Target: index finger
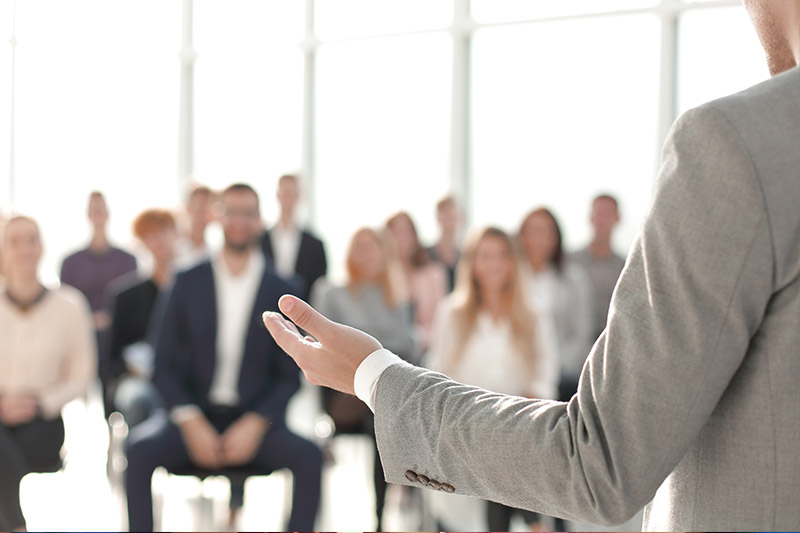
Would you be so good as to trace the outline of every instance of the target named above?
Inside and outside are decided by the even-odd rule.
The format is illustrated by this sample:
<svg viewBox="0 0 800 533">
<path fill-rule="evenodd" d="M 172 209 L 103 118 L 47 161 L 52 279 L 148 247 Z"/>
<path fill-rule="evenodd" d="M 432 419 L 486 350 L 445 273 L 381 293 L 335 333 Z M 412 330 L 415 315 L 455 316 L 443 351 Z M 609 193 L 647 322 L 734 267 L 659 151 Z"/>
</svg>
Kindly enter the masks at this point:
<svg viewBox="0 0 800 533">
<path fill-rule="evenodd" d="M 318 349 L 319 343 L 301 336 L 296 327 L 284 318 L 278 313 L 267 311 L 262 316 L 263 322 L 271 335 L 280 348 L 297 361 L 298 357 L 302 358 L 310 355 L 312 350 Z"/>
</svg>

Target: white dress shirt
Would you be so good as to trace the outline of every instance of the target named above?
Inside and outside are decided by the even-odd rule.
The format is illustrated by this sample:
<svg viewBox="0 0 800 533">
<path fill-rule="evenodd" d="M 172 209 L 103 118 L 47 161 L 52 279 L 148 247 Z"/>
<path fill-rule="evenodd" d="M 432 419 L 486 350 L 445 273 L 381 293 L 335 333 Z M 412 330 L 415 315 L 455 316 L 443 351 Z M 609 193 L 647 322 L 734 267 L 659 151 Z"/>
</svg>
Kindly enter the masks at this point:
<svg viewBox="0 0 800 533">
<path fill-rule="evenodd" d="M 253 314 L 253 308 L 258 290 L 262 281 L 266 262 L 260 251 L 255 251 L 250 254 L 248 263 L 244 270 L 237 275 L 231 273 L 222 255 L 218 255 L 212 263 L 214 275 L 217 310 L 216 365 L 209 396 L 211 404 L 234 406 L 238 404 L 238 383 L 246 338 Z"/>
<path fill-rule="evenodd" d="M 468 338 L 457 361 L 451 360 L 451 352 L 461 341 L 452 295 L 442 301 L 437 312 L 428 359 L 428 369 L 443 373 L 464 384 L 476 386 L 499 393 L 524 396 L 531 396 L 544 399 L 555 399 L 558 394 L 559 370 L 558 350 L 552 325 L 545 315 L 536 318 L 534 335 L 530 339 L 530 343 L 535 345 L 536 354 L 532 373 L 525 361 L 526 355 L 521 353 L 514 340 L 510 319 L 506 318 L 496 321 L 488 312 L 482 311 L 478 315 L 468 334 Z"/>
<path fill-rule="evenodd" d="M 275 271 L 281 278 L 289 278 L 295 274 L 295 269 L 299 250 L 301 235 L 299 228 L 295 225 L 287 227 L 278 223 L 270 232 L 274 256 L 273 258 Z"/>
</svg>

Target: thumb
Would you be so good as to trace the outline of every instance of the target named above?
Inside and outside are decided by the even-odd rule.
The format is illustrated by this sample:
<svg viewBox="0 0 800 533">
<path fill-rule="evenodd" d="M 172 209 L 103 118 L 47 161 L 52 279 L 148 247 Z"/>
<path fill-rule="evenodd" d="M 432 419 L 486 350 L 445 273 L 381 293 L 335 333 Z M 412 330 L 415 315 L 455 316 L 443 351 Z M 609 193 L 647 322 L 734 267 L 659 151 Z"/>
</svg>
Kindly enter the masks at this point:
<svg viewBox="0 0 800 533">
<path fill-rule="evenodd" d="M 321 341 L 332 328 L 334 324 L 314 309 L 306 302 L 294 296 L 288 294 L 281 297 L 278 303 L 280 309 L 290 320 L 317 340 Z"/>
</svg>

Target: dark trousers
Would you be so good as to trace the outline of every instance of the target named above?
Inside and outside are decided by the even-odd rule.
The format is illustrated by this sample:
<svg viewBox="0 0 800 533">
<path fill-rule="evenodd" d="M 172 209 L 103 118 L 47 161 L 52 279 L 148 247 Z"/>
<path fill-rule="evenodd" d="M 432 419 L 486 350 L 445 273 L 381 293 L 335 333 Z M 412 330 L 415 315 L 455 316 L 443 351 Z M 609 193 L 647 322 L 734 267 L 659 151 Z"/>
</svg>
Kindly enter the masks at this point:
<svg viewBox="0 0 800 533">
<path fill-rule="evenodd" d="M 133 429 L 126 443 L 128 464 L 125 482 L 127 494 L 130 531 L 153 531 L 153 511 L 151 485 L 152 474 L 156 467 L 162 466 L 169 470 L 191 467 L 191 462 L 179 429 L 169 419 L 165 413 L 159 412 Z M 288 468 L 292 473 L 294 480 L 292 509 L 287 531 L 313 531 L 320 498 L 321 482 L 322 454 L 316 445 L 292 433 L 283 424 L 276 424 L 270 427 L 252 464 L 270 470 Z M 237 419 L 240 413 L 233 414 L 205 413 L 210 422 L 221 432 Z"/>
<path fill-rule="evenodd" d="M 12 531 L 26 524 L 20 506 L 19 489 L 22 478 L 27 474 L 33 472 L 50 472 L 57 471 L 61 464 L 60 451 L 64 441 L 64 428 L 63 421 L 60 417 L 54 420 L 36 419 L 29 423 L 12 427 L 5 426 L 0 421 L 0 531 Z"/>
</svg>

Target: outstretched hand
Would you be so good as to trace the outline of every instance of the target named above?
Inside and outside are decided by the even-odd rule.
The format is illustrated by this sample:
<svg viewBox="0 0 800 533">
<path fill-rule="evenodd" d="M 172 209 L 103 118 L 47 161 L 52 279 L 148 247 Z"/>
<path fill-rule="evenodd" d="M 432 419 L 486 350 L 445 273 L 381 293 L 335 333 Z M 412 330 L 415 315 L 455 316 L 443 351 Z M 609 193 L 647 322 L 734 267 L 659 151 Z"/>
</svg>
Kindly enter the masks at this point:
<svg viewBox="0 0 800 533">
<path fill-rule="evenodd" d="M 287 320 L 277 312 L 267 312 L 263 314 L 264 324 L 279 346 L 294 359 L 310 383 L 329 387 L 350 394 L 354 394 L 354 378 L 357 368 L 368 355 L 383 347 L 375 338 L 358 330 L 329 320 L 315 310 L 307 303 L 293 296 L 285 295 L 279 300 L 279 308 L 291 321 Z M 304 336 L 300 334 L 295 324 L 311 336 Z"/>
</svg>

